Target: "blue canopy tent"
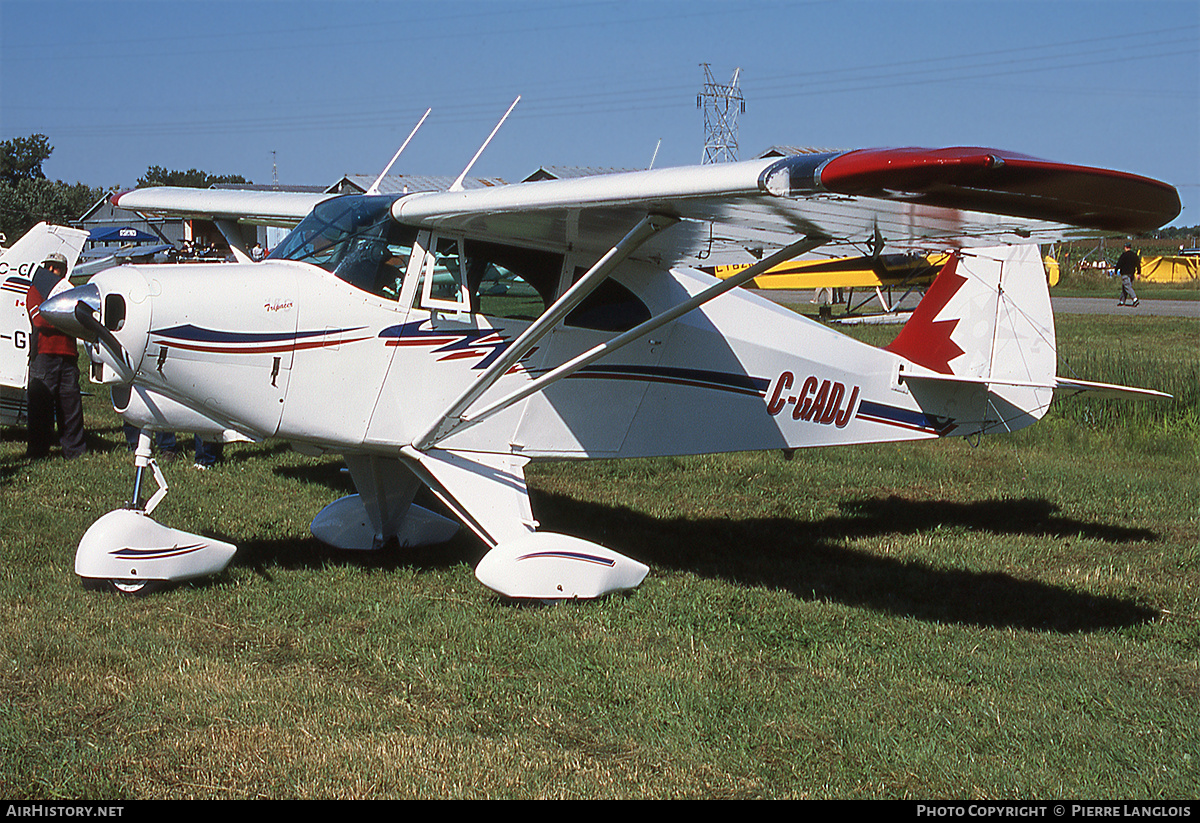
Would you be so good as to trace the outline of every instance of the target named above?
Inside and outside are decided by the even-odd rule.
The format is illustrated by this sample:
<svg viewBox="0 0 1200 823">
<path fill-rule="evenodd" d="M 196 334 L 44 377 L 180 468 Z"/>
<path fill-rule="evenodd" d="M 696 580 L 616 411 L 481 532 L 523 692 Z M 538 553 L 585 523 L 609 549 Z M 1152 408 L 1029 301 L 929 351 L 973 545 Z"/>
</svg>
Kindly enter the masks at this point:
<svg viewBox="0 0 1200 823">
<path fill-rule="evenodd" d="M 95 243 L 117 243 L 124 244 L 154 241 L 160 241 L 159 237 L 136 228 L 126 226 L 124 227 L 112 227 L 92 229 L 89 233 L 89 241 Z"/>
</svg>

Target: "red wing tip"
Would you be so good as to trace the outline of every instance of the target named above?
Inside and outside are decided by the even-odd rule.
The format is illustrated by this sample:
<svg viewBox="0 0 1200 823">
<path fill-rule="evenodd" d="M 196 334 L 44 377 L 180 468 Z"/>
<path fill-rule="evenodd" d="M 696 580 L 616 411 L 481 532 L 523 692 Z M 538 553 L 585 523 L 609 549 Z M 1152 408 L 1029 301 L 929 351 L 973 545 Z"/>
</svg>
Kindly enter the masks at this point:
<svg viewBox="0 0 1200 823">
<path fill-rule="evenodd" d="M 922 196 L 927 204 L 959 209 L 978 210 L 1116 231 L 1153 230 L 1175 218 L 1182 209 L 1177 190 L 1165 182 L 1122 171 L 1054 162 L 1008 151 L 979 147 L 954 147 L 934 149 L 914 147 L 862 149 L 839 155 L 826 162 L 819 172 L 820 186 L 831 193 L 893 198 L 898 193 Z"/>
<path fill-rule="evenodd" d="M 1167 183 L 1131 173 L 1098 167 L 1061 163 L 1005 150 L 982 147 L 953 147 L 939 148 L 905 147 L 901 148 L 874 148 L 851 151 L 833 158 L 821 169 L 821 183 L 831 190 L 858 185 L 872 185 L 875 175 L 885 174 L 912 173 L 924 169 L 993 169 L 1007 166 L 1051 172 L 1070 172 L 1139 182 L 1173 190 Z"/>
</svg>

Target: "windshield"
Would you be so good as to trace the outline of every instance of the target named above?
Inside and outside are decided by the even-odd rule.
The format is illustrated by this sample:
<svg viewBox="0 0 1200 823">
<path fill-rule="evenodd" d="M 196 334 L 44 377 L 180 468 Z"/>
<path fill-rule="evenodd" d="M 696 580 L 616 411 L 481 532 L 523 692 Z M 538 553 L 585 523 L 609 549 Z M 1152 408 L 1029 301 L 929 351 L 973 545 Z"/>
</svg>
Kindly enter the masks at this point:
<svg viewBox="0 0 1200 823">
<path fill-rule="evenodd" d="M 285 259 L 313 264 L 358 287 L 389 299 L 397 299 L 417 229 L 396 224 L 389 213 L 394 197 L 348 195 L 322 202 L 269 255 L 269 259 Z"/>
</svg>

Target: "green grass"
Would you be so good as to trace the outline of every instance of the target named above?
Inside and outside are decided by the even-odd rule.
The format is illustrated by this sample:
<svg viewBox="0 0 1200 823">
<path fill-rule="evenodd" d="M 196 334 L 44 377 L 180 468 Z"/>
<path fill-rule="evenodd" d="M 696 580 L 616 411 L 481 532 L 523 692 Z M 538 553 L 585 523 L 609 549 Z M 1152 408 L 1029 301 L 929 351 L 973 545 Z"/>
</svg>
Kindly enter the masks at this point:
<svg viewBox="0 0 1200 823">
<path fill-rule="evenodd" d="M 1064 272 L 1060 281 L 1051 290 L 1052 297 L 1100 297 L 1115 300 L 1120 296 L 1121 283 L 1119 278 L 1111 276 L 1106 271 L 1084 270 L 1069 270 Z M 1139 280 L 1134 283 L 1134 288 L 1140 299 L 1186 300 L 1191 301 L 1200 300 L 1200 280 L 1170 283 Z"/>
<path fill-rule="evenodd" d="M 1119 281 L 1107 279 L 1101 280 L 1086 280 L 1073 279 L 1062 282 L 1051 290 L 1051 298 L 1078 297 L 1101 298 L 1115 302 L 1119 299 L 1121 290 Z M 1184 284 L 1156 283 L 1139 281 L 1133 286 L 1140 300 L 1200 301 L 1200 281 Z"/>
<path fill-rule="evenodd" d="M 1134 383 L 1177 391 L 1191 379 L 1192 399 L 1145 416 L 1091 416 L 1057 405 L 1043 423 L 1011 437 L 800 451 L 790 461 L 776 453 L 532 466 L 533 510 L 546 527 L 606 543 L 650 564 L 648 581 L 629 595 L 549 607 L 516 606 L 483 590 L 471 573 L 483 547 L 465 535 L 442 547 L 366 556 L 328 551 L 308 535 L 307 524 L 322 505 L 351 490 L 338 459 L 306 458 L 272 443 L 231 445 L 221 468 L 201 473 L 178 461 L 165 469 L 171 490 L 155 517 L 173 526 L 223 536 L 240 546 L 232 567 L 214 579 L 137 599 L 85 592 L 72 572 L 74 549 L 90 522 L 128 497 L 133 474 L 118 422 L 99 396 L 85 400 L 94 453 L 77 461 L 27 462 L 19 432 L 4 431 L 0 448 L 0 794 L 9 799 L 348 797 L 1187 799 L 1200 795 L 1200 487 L 1194 370 L 1200 342 L 1195 321 L 1143 318 L 1126 328 L 1067 316 L 1058 331 L 1065 358 L 1086 379 L 1105 380 L 1118 361 Z M 1120 355 L 1085 359 L 1106 340 Z"/>
</svg>

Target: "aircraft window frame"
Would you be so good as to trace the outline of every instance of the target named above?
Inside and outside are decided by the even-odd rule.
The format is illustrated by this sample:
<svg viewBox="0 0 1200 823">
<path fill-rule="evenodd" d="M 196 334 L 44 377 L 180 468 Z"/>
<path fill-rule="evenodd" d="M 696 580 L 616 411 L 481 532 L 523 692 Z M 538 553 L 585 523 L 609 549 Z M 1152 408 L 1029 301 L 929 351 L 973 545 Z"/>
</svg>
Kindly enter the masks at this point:
<svg viewBox="0 0 1200 823">
<path fill-rule="evenodd" d="M 418 235 L 419 282 L 416 294 L 416 307 L 431 312 L 435 317 L 442 313 L 462 322 L 475 316 L 531 322 L 551 305 L 558 294 L 565 262 L 565 255 L 555 252 L 426 231 Z M 522 303 L 533 311 L 533 316 L 520 312 L 486 312 L 482 310 L 483 297 L 480 291 L 489 273 L 520 282 L 523 288 Z M 445 296 L 444 275 L 451 272 L 455 280 L 456 293 L 453 297 Z M 440 284 L 434 282 L 439 269 L 443 280 Z M 436 293 L 439 286 L 443 287 L 443 296 Z"/>
<path fill-rule="evenodd" d="M 422 250 L 421 285 L 419 307 L 437 314 L 443 313 L 450 314 L 459 320 L 470 313 L 471 307 L 465 284 L 463 242 L 461 238 L 442 235 L 423 235 L 417 239 Z M 439 266 L 452 277 L 457 288 L 457 295 L 452 299 L 434 295 L 434 282 Z M 455 262 L 449 266 L 442 262 L 451 260 Z"/>
</svg>

